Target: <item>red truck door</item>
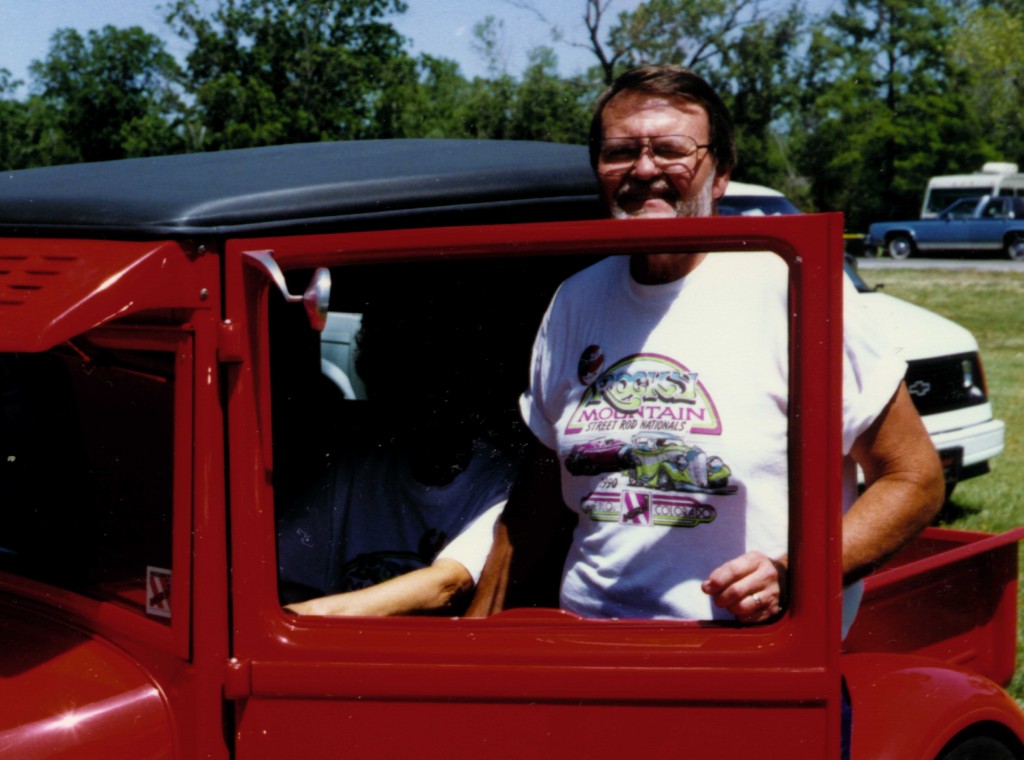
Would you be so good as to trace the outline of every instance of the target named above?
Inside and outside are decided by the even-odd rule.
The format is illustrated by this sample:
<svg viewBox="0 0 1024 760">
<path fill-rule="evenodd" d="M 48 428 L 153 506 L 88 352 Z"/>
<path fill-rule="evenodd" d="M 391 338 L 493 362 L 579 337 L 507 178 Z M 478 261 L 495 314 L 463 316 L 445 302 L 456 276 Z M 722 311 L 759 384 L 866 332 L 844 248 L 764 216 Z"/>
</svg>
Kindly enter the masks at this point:
<svg viewBox="0 0 1024 760">
<path fill-rule="evenodd" d="M 229 242 L 226 253 L 226 314 L 232 330 L 232 363 L 227 366 L 231 518 L 233 652 L 225 692 L 235 706 L 235 746 L 238 760 L 292 756 L 396 757 L 400 756 L 511 757 L 728 756 L 753 753 L 762 758 L 839 757 L 840 633 L 838 542 L 839 511 L 817 508 L 839 502 L 839 311 L 842 271 L 842 219 L 838 214 L 766 219 L 688 219 L 649 223 L 596 222 L 317 235 Z M 729 251 L 750 249 L 776 251 L 789 264 L 793 318 L 791 325 L 790 513 L 791 601 L 780 619 L 763 626 L 644 620 L 584 620 L 550 608 L 515 609 L 484 619 L 423 617 L 353 618 L 300 617 L 283 612 L 278 593 L 274 510 L 299 490 L 295 482 L 322 465 L 313 452 L 323 437 L 355 436 L 359 414 L 345 415 L 345 400 L 322 401 L 314 379 L 296 381 L 290 373 L 319 372 L 320 347 L 296 305 L 284 304 L 252 253 L 270 251 L 295 291 L 302 291 L 314 267 L 330 267 L 333 283 L 332 311 L 358 314 L 360 298 L 383 292 L 409 267 L 424 289 L 458 275 L 459 266 L 486 274 L 465 282 L 488 282 L 487 309 L 466 290 L 467 320 L 492 312 L 506 325 L 523 316 L 527 346 L 553 285 L 582 258 L 645 251 Z M 504 332 L 494 349 L 520 362 L 520 342 Z M 525 364 L 509 370 L 513 385 L 528 374 Z M 295 325 L 287 340 L 277 333 L 286 322 Z"/>
</svg>

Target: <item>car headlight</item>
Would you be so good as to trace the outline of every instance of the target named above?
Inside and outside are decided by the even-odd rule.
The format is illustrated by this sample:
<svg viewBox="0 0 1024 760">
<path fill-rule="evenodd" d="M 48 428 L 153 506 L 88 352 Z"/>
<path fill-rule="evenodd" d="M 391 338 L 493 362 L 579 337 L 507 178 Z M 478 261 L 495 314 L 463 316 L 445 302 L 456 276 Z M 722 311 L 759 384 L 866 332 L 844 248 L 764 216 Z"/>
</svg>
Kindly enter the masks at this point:
<svg viewBox="0 0 1024 760">
<path fill-rule="evenodd" d="M 980 359 L 977 355 L 973 355 L 962 358 L 961 363 L 962 380 L 961 383 L 965 393 L 970 400 L 975 401 L 984 401 L 987 397 L 987 392 L 983 376 L 981 370 Z"/>
</svg>

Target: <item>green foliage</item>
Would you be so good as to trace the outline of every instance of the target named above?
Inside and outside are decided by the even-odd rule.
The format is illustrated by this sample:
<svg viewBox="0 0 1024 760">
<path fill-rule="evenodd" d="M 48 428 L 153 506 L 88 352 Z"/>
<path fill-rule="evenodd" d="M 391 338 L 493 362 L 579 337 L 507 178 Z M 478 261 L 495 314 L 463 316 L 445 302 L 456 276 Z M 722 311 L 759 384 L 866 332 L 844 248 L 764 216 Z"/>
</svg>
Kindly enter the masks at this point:
<svg viewBox="0 0 1024 760">
<path fill-rule="evenodd" d="M 985 148 L 978 122 L 964 98 L 962 73 L 947 56 L 950 33 L 960 19 L 954 7 L 940 0 L 847 0 L 840 11 L 831 14 L 813 31 L 803 77 L 805 92 L 800 118 L 798 163 L 803 174 L 813 177 L 812 190 L 816 208 L 845 210 L 850 228 L 858 229 L 877 219 L 916 215 L 928 176 L 953 170 L 976 168 Z"/>
<path fill-rule="evenodd" d="M 794 3 L 786 11 L 770 19 L 758 19 L 744 26 L 735 44 L 723 49 L 721 65 L 705 73 L 723 95 L 732 113 L 736 131 L 737 149 L 740 161 L 733 175 L 738 179 L 767 184 L 783 190 L 803 207 L 809 208 L 804 183 L 790 158 L 784 121 L 797 102 L 797 52 L 805 22 L 805 15 L 799 4 Z"/>
<path fill-rule="evenodd" d="M 23 162 L 24 142 L 23 137 L 25 132 L 24 119 L 24 106 L 15 99 L 14 95 L 21 82 L 12 79 L 9 70 L 0 68 L 0 170 L 22 168 L 27 165 Z"/>
<path fill-rule="evenodd" d="M 720 54 L 734 43 L 743 23 L 756 17 L 756 4 L 748 0 L 649 0 L 638 5 L 634 11 L 620 14 L 618 24 L 611 33 L 610 40 L 628 52 L 621 58 L 621 65 L 626 68 L 647 63 L 674 63 L 695 69 Z"/>
<path fill-rule="evenodd" d="M 85 38 L 75 30 L 64 29 L 54 33 L 48 57 L 32 63 L 31 70 L 41 93 L 30 100 L 23 115 L 23 128 L 36 139 L 29 141 L 36 153 L 29 163 L 51 163 L 57 161 L 92 161 L 175 152 L 181 150 L 183 146 L 175 128 L 181 105 L 174 86 L 180 75 L 179 68 L 160 40 L 138 27 L 123 29 L 107 26 L 99 31 L 90 31 Z"/>
<path fill-rule="evenodd" d="M 518 90 L 512 111 L 510 138 L 517 139 L 579 143 L 583 141 L 588 132 L 590 118 L 588 90 L 583 82 L 559 79 L 557 75 L 557 60 L 552 50 L 541 46 L 531 52 L 529 64 Z"/>
<path fill-rule="evenodd" d="M 453 61 L 424 55 L 414 62 L 412 70 L 385 93 L 386 100 L 381 103 L 380 115 L 388 122 L 387 131 L 394 136 L 434 138 L 453 136 L 461 132 L 459 112 L 468 97 L 468 84 L 459 72 L 458 65 Z"/>
<path fill-rule="evenodd" d="M 540 47 L 531 52 L 529 65 L 521 81 L 506 74 L 469 81 L 463 78 L 454 62 L 425 56 L 418 61 L 418 76 L 391 88 L 389 98 L 395 101 L 392 113 L 396 116 L 391 136 L 537 140 L 577 143 L 585 139 L 589 122 L 589 106 L 593 92 L 582 82 L 560 79 L 557 74 L 557 62 L 551 49 Z"/>
<path fill-rule="evenodd" d="M 189 89 L 195 99 L 193 117 L 201 126 L 202 143 L 194 148 L 215 149 L 295 142 L 376 137 L 384 132 L 376 110 L 382 101 L 382 84 L 392 84 L 413 71 L 413 64 L 404 51 L 404 42 L 384 16 L 406 10 L 402 0 L 223 0 L 209 16 L 203 16 L 195 0 L 175 0 L 167 18 L 181 36 L 194 45 L 187 57 Z"/>
<path fill-rule="evenodd" d="M 978 115 L 988 140 L 992 147 L 992 157 L 998 159 L 1006 158 L 1018 161 L 1024 157 L 1024 133 L 1021 129 L 1020 115 L 1024 108 L 1024 61 L 1019 53 L 1024 47 L 1024 14 L 1019 7 L 1015 13 L 999 7 L 980 8 L 970 15 L 964 25 L 956 29 L 952 34 L 951 51 L 953 61 L 964 69 L 966 80 L 966 93 L 971 111 Z"/>
</svg>

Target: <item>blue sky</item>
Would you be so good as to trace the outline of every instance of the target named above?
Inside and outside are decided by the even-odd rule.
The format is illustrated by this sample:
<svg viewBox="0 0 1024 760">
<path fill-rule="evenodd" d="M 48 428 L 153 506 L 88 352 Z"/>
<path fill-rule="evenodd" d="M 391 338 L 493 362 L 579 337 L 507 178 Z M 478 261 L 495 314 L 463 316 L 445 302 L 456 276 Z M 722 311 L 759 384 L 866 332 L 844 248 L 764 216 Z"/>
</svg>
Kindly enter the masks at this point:
<svg viewBox="0 0 1024 760">
<path fill-rule="evenodd" d="M 0 68 L 6 68 L 18 79 L 27 80 L 29 62 L 46 56 L 51 36 L 57 29 L 71 27 L 83 32 L 110 24 L 121 27 L 137 25 L 166 39 L 169 51 L 179 55 L 186 47 L 172 35 L 163 20 L 164 0 L 0 0 Z M 526 51 L 541 44 L 552 44 L 548 29 L 533 15 L 499 0 L 407 0 L 409 11 L 391 19 L 399 31 L 414 42 L 411 49 L 457 60 L 466 75 L 484 74 L 484 63 L 472 46 L 472 28 L 489 14 L 504 20 L 508 66 L 511 72 L 518 73 L 524 68 Z M 570 28 L 582 26 L 583 0 L 545 0 L 539 3 L 554 23 Z M 557 47 L 562 72 L 568 74 L 590 64 L 586 55 L 567 45 Z M 615 7 L 633 8 L 640 0 L 616 0 Z M 208 6 L 215 5 L 211 0 L 200 0 Z"/>
<path fill-rule="evenodd" d="M 539 45 L 552 45 L 557 53 L 562 74 L 573 74 L 594 63 L 592 55 L 567 44 L 553 44 L 548 27 L 531 13 L 514 7 L 503 0 L 406 0 L 409 11 L 392 19 L 401 34 L 412 39 L 413 52 L 425 52 L 459 61 L 464 75 L 485 75 L 484 63 L 472 46 L 472 28 L 489 14 L 503 20 L 505 33 L 504 56 L 509 71 L 516 75 L 525 68 L 527 51 Z M 0 68 L 7 68 L 16 79 L 27 80 L 29 62 L 46 56 L 51 36 L 57 29 L 71 27 L 83 32 L 110 24 L 120 27 L 139 26 L 164 38 L 170 51 L 179 56 L 185 49 L 184 43 L 173 36 L 162 18 L 166 0 L 0 0 Z M 584 0 L 539 0 L 535 3 L 547 15 L 550 22 L 564 28 L 567 38 L 582 41 Z M 641 0 L 616 0 L 610 9 L 615 12 L 634 8 Z M 830 0 L 809 0 L 810 7 L 819 7 Z M 199 0 L 211 7 L 214 0 Z"/>
</svg>

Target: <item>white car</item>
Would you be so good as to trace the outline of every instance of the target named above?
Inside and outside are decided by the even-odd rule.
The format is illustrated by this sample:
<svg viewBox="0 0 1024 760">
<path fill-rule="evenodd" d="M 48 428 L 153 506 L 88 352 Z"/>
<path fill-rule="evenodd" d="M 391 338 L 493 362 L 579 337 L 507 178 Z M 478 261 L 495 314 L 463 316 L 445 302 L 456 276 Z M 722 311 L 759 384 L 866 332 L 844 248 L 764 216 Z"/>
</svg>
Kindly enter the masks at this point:
<svg viewBox="0 0 1024 760">
<path fill-rule="evenodd" d="M 1002 452 L 1005 444 L 1005 423 L 993 417 L 977 342 L 967 329 L 933 312 L 873 289 L 863 281 L 848 257 L 846 270 L 879 327 L 898 355 L 908 363 L 906 381 L 911 396 L 942 459 L 947 485 L 947 495 L 951 494 L 957 482 L 989 472 L 989 460 Z M 765 215 L 801 213 L 782 193 L 764 186 L 731 182 L 719 204 L 719 213 L 726 215 Z"/>
</svg>

